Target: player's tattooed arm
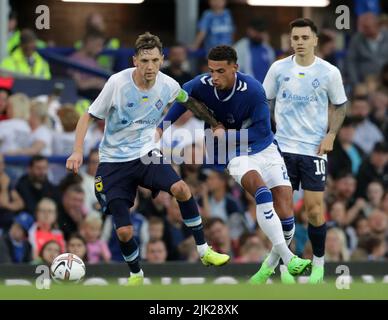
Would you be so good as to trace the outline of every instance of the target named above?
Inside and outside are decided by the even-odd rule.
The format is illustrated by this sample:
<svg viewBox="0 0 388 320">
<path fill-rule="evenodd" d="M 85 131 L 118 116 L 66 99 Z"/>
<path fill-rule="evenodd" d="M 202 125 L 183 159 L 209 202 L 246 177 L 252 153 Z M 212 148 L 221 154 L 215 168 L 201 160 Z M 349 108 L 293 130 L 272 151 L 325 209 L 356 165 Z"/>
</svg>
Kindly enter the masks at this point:
<svg viewBox="0 0 388 320">
<path fill-rule="evenodd" d="M 333 150 L 333 146 L 335 138 L 338 132 L 342 125 L 344 119 L 346 115 L 347 103 L 346 101 L 345 103 L 331 107 L 329 107 L 329 131 L 325 137 L 321 142 L 317 154 L 321 156 Z"/>
<path fill-rule="evenodd" d="M 215 127 L 219 124 L 218 122 L 211 113 L 207 107 L 204 103 L 200 102 L 194 98 L 189 96 L 186 91 L 182 90 L 181 91 L 176 100 L 184 106 L 184 107 L 193 112 L 194 115 L 208 123 L 211 127 Z"/>
<path fill-rule="evenodd" d="M 329 133 L 336 135 L 341 127 L 343 122 L 346 115 L 347 106 L 347 102 L 343 103 L 344 104 L 329 107 Z"/>
</svg>

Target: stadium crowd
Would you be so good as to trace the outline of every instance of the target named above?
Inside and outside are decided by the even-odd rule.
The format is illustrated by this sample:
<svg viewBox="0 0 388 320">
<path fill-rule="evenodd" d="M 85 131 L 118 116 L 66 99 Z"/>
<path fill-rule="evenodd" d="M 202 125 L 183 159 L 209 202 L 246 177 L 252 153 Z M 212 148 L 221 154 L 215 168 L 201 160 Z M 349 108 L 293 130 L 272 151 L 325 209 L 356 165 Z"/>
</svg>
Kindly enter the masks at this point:
<svg viewBox="0 0 388 320">
<path fill-rule="evenodd" d="M 103 134 L 104 124 L 101 120 L 89 129 L 83 152 L 89 156 L 80 175 L 67 174 L 63 164 L 49 162 L 50 156 L 69 156 L 72 151 L 76 124 L 84 109 L 71 104 L 62 104 L 56 95 L 31 97 L 13 90 L 14 78 L 0 77 L 0 263 L 51 263 L 58 254 L 64 252 L 75 253 L 88 263 L 97 263 L 123 260 L 111 217 L 101 215 L 100 208 L 94 193 L 94 178 L 98 164 L 98 146 Z M 328 156 L 327 188 L 325 192 L 326 218 L 329 227 L 326 243 L 326 261 L 377 261 L 388 259 L 388 29 L 375 13 L 359 13 L 356 32 L 351 36 L 344 61 L 339 62 L 336 58 L 335 34 L 333 30 L 321 30 L 317 55 L 337 65 L 341 70 L 347 87 L 350 104 L 347 117 L 337 136 L 333 150 Z M 208 242 L 219 252 L 230 254 L 236 263 L 261 262 L 269 252 L 271 245 L 256 224 L 256 204 L 253 198 L 242 190 L 226 173 L 213 170 L 188 162 L 173 166 L 190 187 L 200 209 Z M 175 260 L 195 262 L 199 259 L 194 241 L 181 218 L 177 202 L 167 193 L 161 192 L 154 199 L 150 190 L 139 188 L 135 205 L 130 210 L 136 238 L 141 247 L 141 257 L 152 264 Z M 230 11 L 225 8 L 225 1 L 210 1 L 211 9 L 204 12 L 198 25 L 199 30 L 195 42 L 188 48 L 177 43 L 170 47 L 165 67 L 162 71 L 176 79 L 181 85 L 206 69 L 201 61 L 190 62 L 187 55 L 189 49 L 207 48 L 223 43 L 232 44 L 235 26 Z M 270 65 L 276 60 L 290 54 L 272 49 L 265 21 L 257 18 L 252 20 L 246 31 L 246 37 L 235 43 L 241 70 L 262 81 Z M 32 30 L 16 31 L 15 16 L 11 14 L 9 56 L 0 63 L 3 69 L 48 79 L 52 77 L 51 67 L 36 50 L 40 43 Z M 98 55 L 103 48 L 119 48 L 119 40 L 106 38 L 104 22 L 100 14 L 94 14 L 88 19 L 84 38 L 75 45 L 77 50 L 68 58 L 93 68 L 112 70 L 114 64 L 111 56 Z M 203 123 L 187 111 L 171 128 L 171 140 L 162 139 L 163 148 L 168 151 L 183 150 L 194 157 L 202 147 L 202 141 L 194 132 L 203 129 Z M 312 253 L 307 233 L 307 222 L 301 191 L 294 194 L 294 211 L 297 223 L 292 249 L 298 256 L 311 257 Z M 66 75 L 74 80 L 80 97 L 93 100 L 104 85 L 105 79 L 71 69 Z M 5 162 L 5 157 L 30 156 L 27 168 Z M 218 28 L 211 28 L 212 24 L 225 25 Z"/>
</svg>

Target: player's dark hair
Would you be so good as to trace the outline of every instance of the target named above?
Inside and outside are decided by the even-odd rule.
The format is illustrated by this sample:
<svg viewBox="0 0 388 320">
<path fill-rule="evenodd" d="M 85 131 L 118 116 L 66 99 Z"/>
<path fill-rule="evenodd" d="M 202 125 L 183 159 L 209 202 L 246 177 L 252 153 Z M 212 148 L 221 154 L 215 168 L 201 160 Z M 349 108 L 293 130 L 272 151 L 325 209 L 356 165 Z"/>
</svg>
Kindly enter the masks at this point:
<svg viewBox="0 0 388 320">
<path fill-rule="evenodd" d="M 208 54 L 208 60 L 219 61 L 226 61 L 229 63 L 227 64 L 233 63 L 237 63 L 237 55 L 236 51 L 233 47 L 225 45 L 222 45 L 212 48 Z"/>
<path fill-rule="evenodd" d="M 310 27 L 312 31 L 316 34 L 318 34 L 318 29 L 316 25 L 315 25 L 313 21 L 307 18 L 300 18 L 293 20 L 289 25 L 291 30 L 295 27 Z"/>
<path fill-rule="evenodd" d="M 143 50 L 152 49 L 157 48 L 162 55 L 163 46 L 162 43 L 159 38 L 159 37 L 148 32 L 144 32 L 146 33 L 140 35 L 137 39 L 135 43 L 135 55 L 137 55 Z"/>
</svg>

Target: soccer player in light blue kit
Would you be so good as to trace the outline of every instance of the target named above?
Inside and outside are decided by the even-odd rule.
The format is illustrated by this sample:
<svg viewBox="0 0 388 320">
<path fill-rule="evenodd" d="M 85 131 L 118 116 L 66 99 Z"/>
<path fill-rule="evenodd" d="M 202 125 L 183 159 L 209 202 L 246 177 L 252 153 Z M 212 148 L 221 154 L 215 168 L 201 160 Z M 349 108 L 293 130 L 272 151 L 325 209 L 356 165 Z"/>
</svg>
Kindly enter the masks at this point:
<svg viewBox="0 0 388 320">
<path fill-rule="evenodd" d="M 292 189 L 287 174 L 284 162 L 271 130 L 269 108 L 262 85 L 252 77 L 238 72 L 237 57 L 236 50 L 229 46 L 218 46 L 211 49 L 208 56 L 208 66 L 211 74 L 203 74 L 186 83 L 183 87 L 191 97 L 204 104 L 212 111 L 214 118 L 220 123 L 214 128 L 214 134 L 220 142 L 233 137 L 231 148 L 227 147 L 231 140 L 222 145 L 227 156 L 224 162 L 218 150 L 218 146 L 214 148 L 214 167 L 226 166 L 231 176 L 247 191 L 255 198 L 257 205 L 257 220 L 260 227 L 272 242 L 274 251 L 285 263 L 290 274 L 299 275 L 309 268 L 311 263 L 310 259 L 302 259 L 293 254 L 288 247 L 294 233 L 294 222 L 292 206 Z M 164 119 L 163 124 L 168 124 L 177 120 L 187 109 L 178 102 L 173 105 Z M 260 274 L 254 276 L 249 280 L 253 284 L 265 283 L 270 275 L 264 277 Z M 242 138 L 247 134 L 247 142 Z"/>
<path fill-rule="evenodd" d="M 133 229 L 128 208 L 133 207 L 138 185 L 152 190 L 154 194 L 161 190 L 168 192 L 177 199 L 185 225 L 190 229 L 196 242 L 199 255 L 203 264 L 219 266 L 229 262 L 230 256 L 213 251 L 207 244 L 204 237 L 203 228 L 197 205 L 186 183 L 181 180 L 169 163 L 164 163 L 155 141 L 156 128 L 162 117 L 163 111 L 167 105 L 175 100 L 188 104 L 195 103 L 179 85 L 176 81 L 159 71 L 163 60 L 161 42 L 157 36 L 146 33 L 138 37 L 135 46 L 134 67 L 124 70 L 112 76 L 105 85 L 98 97 L 78 122 L 73 154 L 67 160 L 66 167 L 76 173 L 82 164 L 83 154 L 83 144 L 88 125 L 90 119 L 105 119 L 105 131 L 99 150 L 100 161 L 95 180 L 95 192 L 104 213 L 112 215 L 123 256 L 129 267 L 131 276 L 128 280 L 128 285 L 139 285 L 143 283 L 144 275 L 139 263 L 139 248 L 133 236 Z"/>
<path fill-rule="evenodd" d="M 333 143 L 345 117 L 347 100 L 340 72 L 336 67 L 314 55 L 314 49 L 317 45 L 317 28 L 310 19 L 297 19 L 290 23 L 291 31 L 291 45 L 296 53 L 274 63 L 269 70 L 263 83 L 268 100 L 275 100 L 275 106 L 276 138 L 283 153 L 288 173 L 294 190 L 298 190 L 300 185 L 304 192 L 304 204 L 308 217 L 308 233 L 313 249 L 313 265 L 309 283 L 314 284 L 323 282 L 324 273 L 324 253 L 326 233 L 326 225 L 324 217 L 324 192 L 326 177 L 326 154 L 333 149 Z M 274 269 L 280 260 L 272 253 L 267 262 L 268 269 Z M 281 274 L 284 282 L 293 283 L 294 279 L 285 272 Z M 333 106 L 329 110 L 329 101 Z"/>
</svg>

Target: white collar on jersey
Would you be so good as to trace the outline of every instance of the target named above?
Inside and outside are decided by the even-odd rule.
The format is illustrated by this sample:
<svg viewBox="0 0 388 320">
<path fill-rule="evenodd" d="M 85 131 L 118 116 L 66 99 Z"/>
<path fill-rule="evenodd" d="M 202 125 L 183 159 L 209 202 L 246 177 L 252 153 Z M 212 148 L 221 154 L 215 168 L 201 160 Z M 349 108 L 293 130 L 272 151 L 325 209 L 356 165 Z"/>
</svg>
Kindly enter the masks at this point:
<svg viewBox="0 0 388 320">
<path fill-rule="evenodd" d="M 232 91 L 225 99 L 220 99 L 217 92 L 217 90 L 214 86 L 214 93 L 217 99 L 222 102 L 225 102 L 231 99 L 231 98 L 235 92 L 236 91 L 237 77 L 237 72 L 235 75 L 235 80 Z"/>
</svg>

